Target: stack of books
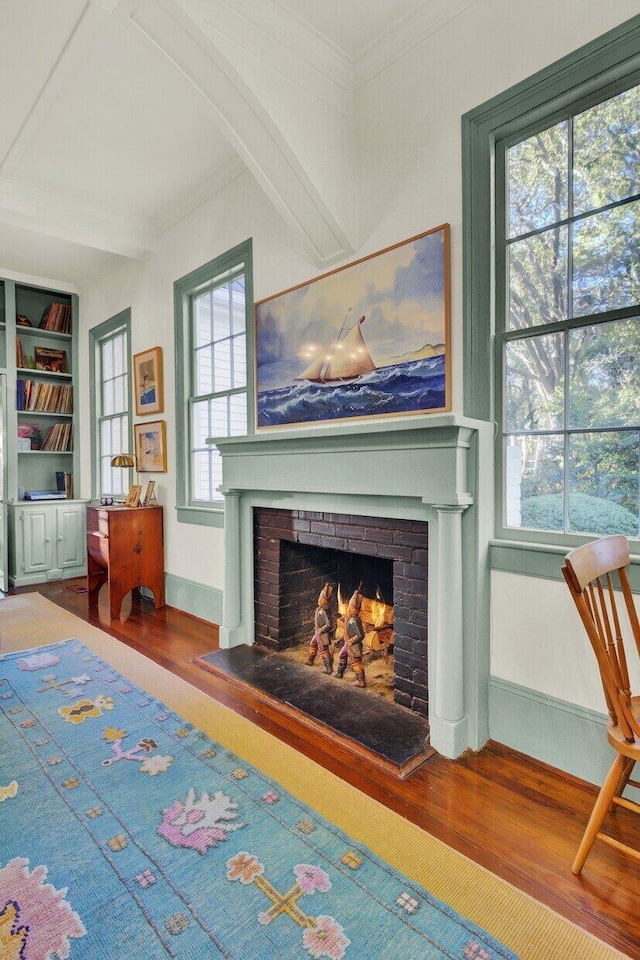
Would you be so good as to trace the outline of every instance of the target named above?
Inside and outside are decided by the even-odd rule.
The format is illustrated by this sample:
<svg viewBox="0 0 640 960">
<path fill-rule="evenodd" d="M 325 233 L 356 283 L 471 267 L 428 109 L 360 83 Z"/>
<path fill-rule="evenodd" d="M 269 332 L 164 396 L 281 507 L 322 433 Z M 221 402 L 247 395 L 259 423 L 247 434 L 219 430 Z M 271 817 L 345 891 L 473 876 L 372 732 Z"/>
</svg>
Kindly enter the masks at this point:
<svg viewBox="0 0 640 960">
<path fill-rule="evenodd" d="M 53 301 L 44 311 L 38 326 L 42 329 L 70 334 L 72 330 L 71 305 Z"/>
<path fill-rule="evenodd" d="M 73 410 L 73 389 L 71 385 L 67 384 L 43 383 L 39 381 L 18 379 L 17 384 L 17 399 L 16 403 L 18 411 L 33 411 L 51 413 L 71 414 Z"/>
<path fill-rule="evenodd" d="M 65 423 L 57 423 L 51 426 L 44 440 L 42 447 L 42 451 L 63 452 L 67 452 L 72 450 L 72 425 L 69 421 Z"/>
</svg>

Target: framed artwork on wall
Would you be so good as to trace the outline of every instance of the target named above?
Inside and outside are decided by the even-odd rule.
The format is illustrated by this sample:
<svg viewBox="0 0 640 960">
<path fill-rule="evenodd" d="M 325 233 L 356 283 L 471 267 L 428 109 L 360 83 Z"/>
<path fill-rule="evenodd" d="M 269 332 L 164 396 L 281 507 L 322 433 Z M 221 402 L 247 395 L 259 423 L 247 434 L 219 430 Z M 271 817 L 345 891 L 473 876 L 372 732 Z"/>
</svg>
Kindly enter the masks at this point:
<svg viewBox="0 0 640 960">
<path fill-rule="evenodd" d="M 164 411 L 162 347 L 154 347 L 133 356 L 133 367 L 136 415 L 140 416 L 160 413 Z"/>
<path fill-rule="evenodd" d="M 165 421 L 134 424 L 135 447 L 138 463 L 138 472 L 146 472 L 159 473 L 167 471 L 166 443 L 166 428 Z"/>
<path fill-rule="evenodd" d="M 258 429 L 352 419 L 443 412 L 451 409 L 450 304 L 450 227 L 445 224 L 257 303 L 255 309 L 256 379 L 256 425 Z"/>
</svg>

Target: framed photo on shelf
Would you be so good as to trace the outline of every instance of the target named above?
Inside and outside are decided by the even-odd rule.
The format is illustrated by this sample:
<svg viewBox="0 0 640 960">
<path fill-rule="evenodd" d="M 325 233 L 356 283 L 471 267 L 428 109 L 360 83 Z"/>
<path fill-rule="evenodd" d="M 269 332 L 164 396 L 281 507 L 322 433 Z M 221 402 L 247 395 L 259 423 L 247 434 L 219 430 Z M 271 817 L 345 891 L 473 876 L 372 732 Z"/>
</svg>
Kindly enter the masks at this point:
<svg viewBox="0 0 640 960">
<path fill-rule="evenodd" d="M 125 504 L 128 507 L 136 507 L 140 506 L 140 501 L 141 485 L 132 485 L 129 490 L 129 492 Z"/>
<path fill-rule="evenodd" d="M 165 421 L 157 421 L 148 423 L 139 423 L 134 425 L 135 445 L 135 451 L 137 456 L 139 472 L 163 473 L 167 471 L 166 442 L 166 428 Z"/>
<path fill-rule="evenodd" d="M 56 349 L 44 348 L 36 346 L 34 350 L 35 362 L 35 369 L 40 370 L 58 373 L 67 373 L 67 356 L 65 351 Z"/>
<path fill-rule="evenodd" d="M 362 418 L 441 413 L 451 409 L 450 284 L 450 225 L 444 224 L 259 302 L 255 306 L 256 428 L 260 429 Z"/>
<path fill-rule="evenodd" d="M 162 347 L 155 347 L 133 355 L 133 365 L 136 415 L 141 416 L 162 413 L 164 408 Z"/>
<path fill-rule="evenodd" d="M 150 506 L 156 504 L 157 502 L 154 490 L 155 488 L 155 481 L 149 480 L 147 484 L 144 494 L 141 501 L 141 506 Z"/>
</svg>

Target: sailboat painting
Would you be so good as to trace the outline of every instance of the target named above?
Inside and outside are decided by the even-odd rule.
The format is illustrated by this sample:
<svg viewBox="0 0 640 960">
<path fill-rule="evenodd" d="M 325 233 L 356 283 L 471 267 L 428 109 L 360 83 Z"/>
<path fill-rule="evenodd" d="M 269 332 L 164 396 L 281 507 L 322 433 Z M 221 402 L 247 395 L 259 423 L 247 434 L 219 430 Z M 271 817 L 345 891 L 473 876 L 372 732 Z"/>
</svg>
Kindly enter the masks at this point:
<svg viewBox="0 0 640 960">
<path fill-rule="evenodd" d="M 450 409 L 450 310 L 449 225 L 446 224 L 257 303 L 255 314 L 257 428 L 267 428 L 369 417 L 442 412 Z"/>
</svg>

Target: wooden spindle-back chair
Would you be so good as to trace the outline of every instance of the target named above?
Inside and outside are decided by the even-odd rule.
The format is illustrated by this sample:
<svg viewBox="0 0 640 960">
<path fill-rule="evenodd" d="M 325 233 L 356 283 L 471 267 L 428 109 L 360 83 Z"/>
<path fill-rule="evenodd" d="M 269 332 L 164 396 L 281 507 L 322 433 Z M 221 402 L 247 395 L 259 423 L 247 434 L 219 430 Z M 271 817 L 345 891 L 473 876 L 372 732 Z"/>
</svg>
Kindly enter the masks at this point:
<svg viewBox="0 0 640 960">
<path fill-rule="evenodd" d="M 640 758 L 640 696 L 633 696 L 630 685 L 627 657 L 640 657 L 640 626 L 628 579 L 629 551 L 628 541 L 622 536 L 609 536 L 580 547 L 568 553 L 562 571 L 587 633 L 597 659 L 609 716 L 608 739 L 617 754 L 600 791 L 572 866 L 573 873 L 579 875 L 596 838 L 640 860 L 639 850 L 601 832 L 601 827 L 608 812 L 619 805 L 640 814 L 640 805 L 621 796 L 627 784 L 640 788 L 640 783 L 630 779 L 635 764 Z M 625 650 L 614 589 L 621 590 L 636 648 Z"/>
</svg>

